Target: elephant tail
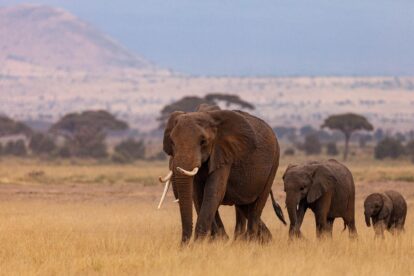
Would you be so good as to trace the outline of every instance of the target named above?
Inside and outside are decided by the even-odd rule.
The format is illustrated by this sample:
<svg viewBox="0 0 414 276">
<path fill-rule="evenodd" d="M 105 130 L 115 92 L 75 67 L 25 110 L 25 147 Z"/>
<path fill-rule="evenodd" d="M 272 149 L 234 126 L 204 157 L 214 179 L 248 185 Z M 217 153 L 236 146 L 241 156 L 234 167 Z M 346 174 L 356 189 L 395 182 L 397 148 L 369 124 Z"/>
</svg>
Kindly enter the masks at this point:
<svg viewBox="0 0 414 276">
<path fill-rule="evenodd" d="M 284 217 L 282 209 L 278 203 L 276 201 L 273 194 L 272 189 L 270 192 L 272 203 L 273 208 L 277 216 L 281 222 L 285 225 L 287 225 L 287 224 Z"/>
</svg>

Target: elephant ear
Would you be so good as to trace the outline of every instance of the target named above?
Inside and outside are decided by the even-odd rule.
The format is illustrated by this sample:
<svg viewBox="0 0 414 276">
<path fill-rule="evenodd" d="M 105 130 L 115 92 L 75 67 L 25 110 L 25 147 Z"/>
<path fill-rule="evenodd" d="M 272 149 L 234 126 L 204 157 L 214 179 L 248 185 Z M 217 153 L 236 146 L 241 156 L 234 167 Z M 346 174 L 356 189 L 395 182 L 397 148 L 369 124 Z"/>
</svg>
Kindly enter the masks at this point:
<svg viewBox="0 0 414 276">
<path fill-rule="evenodd" d="M 317 166 L 312 175 L 312 181 L 311 185 L 307 194 L 307 203 L 311 203 L 315 201 L 321 197 L 328 189 L 331 184 L 329 183 L 333 183 L 337 182 L 337 181 L 330 169 L 323 165 L 319 165 L 321 166 Z"/>
<path fill-rule="evenodd" d="M 251 125 L 243 115 L 235 111 L 222 110 L 218 111 L 212 111 L 208 112 L 212 118 L 214 123 L 212 124 L 217 128 L 217 133 L 210 157 L 209 166 L 209 171 L 210 173 L 224 165 L 233 163 L 243 159 L 251 153 L 257 148 L 257 139 L 255 131 Z"/>
<path fill-rule="evenodd" d="M 163 144 L 163 149 L 165 153 L 171 156 L 173 155 L 172 141 L 171 140 L 170 135 L 176 123 L 177 117 L 185 113 L 181 111 L 176 111 L 172 113 L 171 114 L 169 118 L 164 131 Z"/>
<path fill-rule="evenodd" d="M 387 220 L 391 214 L 393 208 L 393 204 L 391 199 L 385 194 L 381 194 L 382 202 L 383 202 L 382 207 L 378 215 L 378 219 L 381 220 Z"/>
</svg>

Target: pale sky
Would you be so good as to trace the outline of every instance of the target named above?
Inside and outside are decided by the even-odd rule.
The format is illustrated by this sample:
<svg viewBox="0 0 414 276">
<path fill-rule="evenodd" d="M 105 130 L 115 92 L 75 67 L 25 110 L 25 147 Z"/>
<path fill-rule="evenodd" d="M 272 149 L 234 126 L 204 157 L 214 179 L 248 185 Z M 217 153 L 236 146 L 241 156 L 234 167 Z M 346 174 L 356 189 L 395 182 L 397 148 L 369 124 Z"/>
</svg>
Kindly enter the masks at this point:
<svg viewBox="0 0 414 276">
<path fill-rule="evenodd" d="M 215 0 L 204 1 L 186 0 L 167 1 L 151 0 L 142 1 L 130 0 L 44 0 L 31 3 L 42 3 L 65 8 L 113 37 L 127 48 L 161 66 L 188 74 L 201 75 L 407 75 L 414 75 L 414 1 L 410 0 L 353 0 L 349 1 L 329 0 L 280 1 L 274 0 L 237 1 Z M 0 5 L 11 5 L 26 1 L 0 0 Z"/>
</svg>

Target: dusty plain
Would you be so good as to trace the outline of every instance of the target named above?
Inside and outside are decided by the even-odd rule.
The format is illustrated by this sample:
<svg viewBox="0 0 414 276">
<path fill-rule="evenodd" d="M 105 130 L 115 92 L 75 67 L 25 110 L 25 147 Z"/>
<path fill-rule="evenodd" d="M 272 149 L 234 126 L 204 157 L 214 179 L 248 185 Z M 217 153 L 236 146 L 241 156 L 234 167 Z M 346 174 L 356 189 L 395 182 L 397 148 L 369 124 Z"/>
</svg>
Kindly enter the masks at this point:
<svg viewBox="0 0 414 276">
<path fill-rule="evenodd" d="M 191 244 L 187 247 L 180 247 L 179 241 L 181 228 L 177 204 L 172 202 L 171 191 L 161 211 L 156 209 L 162 187 L 155 179 L 165 172 L 166 164 L 162 162 L 140 162 L 129 165 L 120 165 L 83 161 L 55 161 L 4 159 L 0 160 L 0 275 L 71 275 L 75 274 L 98 275 L 301 275 L 410 275 L 414 274 L 414 237 L 412 208 L 414 203 L 414 166 L 407 161 L 377 161 L 353 158 L 348 164 L 355 176 L 357 196 L 356 213 L 359 236 L 357 241 L 350 241 L 346 232 L 342 232 L 342 220 L 335 221 L 333 240 L 318 241 L 315 237 L 314 221 L 311 213 L 307 213 L 303 227 L 306 240 L 288 242 L 287 229 L 276 219 L 269 201 L 262 216 L 273 234 L 273 240 L 270 244 L 264 245 L 229 240 Z M 409 210 L 405 234 L 397 238 L 387 233 L 385 240 L 373 240 L 373 230 L 364 226 L 362 204 L 365 195 L 373 191 L 381 191 L 392 188 L 399 190 L 408 200 Z M 281 175 L 288 163 L 293 162 L 292 158 L 284 157 L 273 188 L 283 207 L 284 196 Z M 234 207 L 220 207 L 227 232 L 232 236 L 234 225 Z"/>
</svg>

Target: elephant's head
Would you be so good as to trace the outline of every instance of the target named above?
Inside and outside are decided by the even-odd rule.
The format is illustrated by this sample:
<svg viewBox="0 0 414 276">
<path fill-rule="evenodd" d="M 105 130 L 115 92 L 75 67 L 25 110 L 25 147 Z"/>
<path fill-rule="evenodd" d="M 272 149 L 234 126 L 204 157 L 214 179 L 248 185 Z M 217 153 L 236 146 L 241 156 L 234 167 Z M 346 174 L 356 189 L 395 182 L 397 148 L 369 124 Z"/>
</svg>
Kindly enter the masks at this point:
<svg viewBox="0 0 414 276">
<path fill-rule="evenodd" d="M 378 193 L 373 193 L 366 198 L 364 202 L 364 209 L 365 221 L 368 227 L 370 227 L 371 223 L 370 222 L 371 218 L 374 217 L 378 220 L 382 220 L 386 218 L 391 214 L 393 206 L 392 202 L 390 198 L 384 194 Z"/>
<path fill-rule="evenodd" d="M 286 193 L 286 204 L 288 211 L 290 222 L 291 223 L 289 232 L 290 236 L 296 235 L 300 235 L 300 231 L 298 223 L 298 209 L 300 205 L 305 205 L 313 203 L 321 197 L 328 189 L 330 183 L 337 181 L 330 169 L 325 165 L 317 163 L 310 163 L 305 165 L 289 165 L 283 176 L 284 185 L 284 189 Z"/>
<path fill-rule="evenodd" d="M 193 179 L 198 170 L 203 170 L 203 173 L 210 174 L 222 166 L 242 159 L 250 153 L 256 148 L 256 135 L 252 127 L 242 114 L 239 112 L 219 110 L 217 108 L 205 107 L 196 112 L 187 113 L 181 112 L 175 112 L 171 114 L 164 132 L 163 148 L 166 153 L 171 156 L 171 162 L 170 167 L 173 172 L 173 184 L 177 191 L 180 209 L 182 225 L 182 241 L 185 242 L 191 238 L 192 232 L 192 205 Z"/>
</svg>

